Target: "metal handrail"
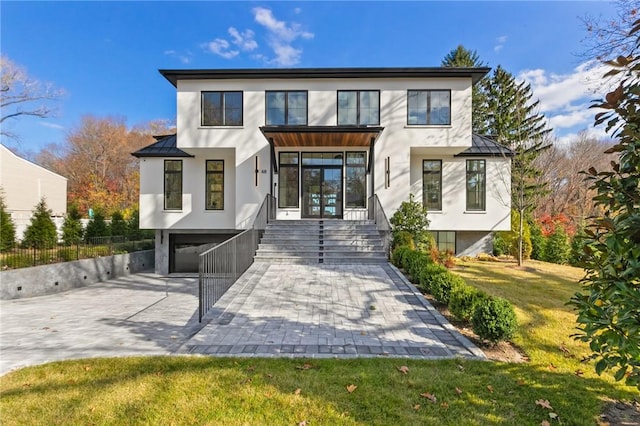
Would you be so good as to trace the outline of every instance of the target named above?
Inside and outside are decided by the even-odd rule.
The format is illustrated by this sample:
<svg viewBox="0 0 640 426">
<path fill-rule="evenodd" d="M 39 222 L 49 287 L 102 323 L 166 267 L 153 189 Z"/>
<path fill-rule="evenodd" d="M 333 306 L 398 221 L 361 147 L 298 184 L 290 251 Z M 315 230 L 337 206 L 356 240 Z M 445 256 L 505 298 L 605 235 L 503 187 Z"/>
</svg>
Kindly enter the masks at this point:
<svg viewBox="0 0 640 426">
<path fill-rule="evenodd" d="M 259 242 L 268 223 L 275 219 L 275 197 L 268 194 L 260 207 L 251 227 L 199 255 L 199 322 L 222 296 L 253 263 Z"/>
<path fill-rule="evenodd" d="M 383 245 L 384 251 L 388 259 L 390 255 L 390 250 L 392 235 L 392 227 L 381 204 L 377 194 L 375 194 L 368 198 L 368 216 L 369 220 L 373 220 L 379 233 L 380 233 Z"/>
</svg>

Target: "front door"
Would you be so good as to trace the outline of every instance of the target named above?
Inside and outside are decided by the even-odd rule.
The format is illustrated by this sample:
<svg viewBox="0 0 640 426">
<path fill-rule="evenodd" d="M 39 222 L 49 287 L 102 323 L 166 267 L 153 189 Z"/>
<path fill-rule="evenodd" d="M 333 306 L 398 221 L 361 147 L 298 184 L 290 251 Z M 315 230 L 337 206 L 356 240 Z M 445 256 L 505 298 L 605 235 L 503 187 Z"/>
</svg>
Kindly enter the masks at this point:
<svg viewBox="0 0 640 426">
<path fill-rule="evenodd" d="M 308 161 L 305 166 L 305 158 L 303 153 L 302 180 L 302 218 L 326 218 L 341 219 L 343 215 L 342 185 L 343 179 L 342 165 L 335 164 L 337 159 L 333 157 L 332 164 L 310 164 L 321 161 Z M 338 162 L 342 163 L 341 154 Z"/>
</svg>

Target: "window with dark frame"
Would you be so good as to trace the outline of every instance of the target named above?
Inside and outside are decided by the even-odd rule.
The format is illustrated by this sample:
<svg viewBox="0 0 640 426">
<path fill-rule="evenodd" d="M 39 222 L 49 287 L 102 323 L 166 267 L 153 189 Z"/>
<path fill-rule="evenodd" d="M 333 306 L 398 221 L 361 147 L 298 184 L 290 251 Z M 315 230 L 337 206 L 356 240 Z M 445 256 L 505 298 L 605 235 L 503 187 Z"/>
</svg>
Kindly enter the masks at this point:
<svg viewBox="0 0 640 426">
<path fill-rule="evenodd" d="M 455 254 L 456 252 L 456 233 L 453 231 L 431 231 L 431 233 L 434 238 L 437 247 L 439 251 L 450 251 Z"/>
<path fill-rule="evenodd" d="M 466 160 L 466 211 L 486 211 L 486 160 Z"/>
<path fill-rule="evenodd" d="M 299 157 L 297 152 L 279 152 L 279 169 L 278 174 L 279 178 L 278 197 L 278 208 L 299 208 Z"/>
<path fill-rule="evenodd" d="M 307 125 L 307 114 L 308 110 L 307 99 L 307 91 L 268 91 L 265 93 L 266 101 L 266 125 Z"/>
<path fill-rule="evenodd" d="M 423 204 L 429 211 L 442 211 L 442 160 L 423 160 Z"/>
<path fill-rule="evenodd" d="M 164 210 L 182 210 L 182 160 L 164 160 Z"/>
<path fill-rule="evenodd" d="M 451 124 L 451 90 L 408 90 L 407 95 L 407 110 L 408 108 L 407 121 L 407 125 L 447 125 Z"/>
<path fill-rule="evenodd" d="M 206 160 L 206 191 L 205 210 L 224 210 L 224 160 Z"/>
<path fill-rule="evenodd" d="M 366 208 L 366 152 L 346 152 L 346 207 L 351 208 Z"/>
<path fill-rule="evenodd" d="M 239 91 L 202 91 L 202 111 L 201 124 L 204 126 L 243 126 L 243 92 Z"/>
<path fill-rule="evenodd" d="M 380 91 L 341 91 L 337 91 L 338 105 L 338 125 L 379 125 L 380 121 Z"/>
</svg>

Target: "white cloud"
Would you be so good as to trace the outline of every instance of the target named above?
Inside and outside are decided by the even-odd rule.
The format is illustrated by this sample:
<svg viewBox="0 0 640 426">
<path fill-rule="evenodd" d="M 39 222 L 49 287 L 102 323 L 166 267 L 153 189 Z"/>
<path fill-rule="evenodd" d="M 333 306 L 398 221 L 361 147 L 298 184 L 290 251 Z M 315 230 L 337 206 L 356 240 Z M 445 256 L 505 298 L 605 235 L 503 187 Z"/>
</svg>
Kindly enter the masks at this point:
<svg viewBox="0 0 640 426">
<path fill-rule="evenodd" d="M 235 27 L 229 27 L 228 32 L 232 38 L 232 42 L 242 50 L 245 51 L 253 51 L 258 47 L 258 43 L 254 39 L 255 34 L 252 30 L 248 29 L 243 32 L 239 32 Z"/>
<path fill-rule="evenodd" d="M 300 48 L 293 47 L 292 43 L 298 39 L 311 39 L 315 36 L 313 33 L 303 30 L 300 24 L 293 22 L 287 22 L 278 20 L 273 14 L 271 10 L 263 7 L 255 7 L 253 11 L 255 21 L 264 27 L 268 32 L 268 43 L 276 56 L 270 62 L 282 66 L 290 66 L 299 63 L 303 50 Z"/>
<path fill-rule="evenodd" d="M 499 36 L 496 40 L 497 44 L 494 47 L 494 51 L 497 52 L 501 51 L 508 38 L 506 35 L 501 35 L 503 36 Z"/>
<path fill-rule="evenodd" d="M 553 128 L 558 139 L 561 143 L 565 143 L 576 138 L 577 134 L 584 129 L 588 129 L 589 134 L 599 138 L 607 137 L 603 126 L 593 127 L 594 117 L 598 110 L 589 108 L 593 100 L 602 97 L 611 81 L 601 79 L 607 70 L 607 66 L 590 62 L 585 62 L 574 68 L 571 73 L 563 74 L 551 73 L 543 69 L 524 70 L 515 78 L 519 81 L 525 81 L 530 84 L 534 99 L 538 99 L 540 112 L 545 114 L 549 124 Z"/>
<path fill-rule="evenodd" d="M 203 47 L 210 52 L 220 56 L 226 59 L 231 59 L 235 57 L 239 54 L 238 50 L 230 50 L 230 44 L 226 39 L 217 38 L 210 42 L 204 44 Z"/>
<path fill-rule="evenodd" d="M 64 130 L 65 128 L 64 126 L 54 123 L 44 121 L 40 121 L 38 122 L 41 126 L 59 130 Z"/>
<path fill-rule="evenodd" d="M 174 50 L 168 50 L 164 51 L 165 55 L 173 57 L 178 59 L 181 63 L 185 64 L 189 64 L 191 61 L 192 56 L 191 52 L 187 52 L 184 54 L 182 54 Z"/>
</svg>

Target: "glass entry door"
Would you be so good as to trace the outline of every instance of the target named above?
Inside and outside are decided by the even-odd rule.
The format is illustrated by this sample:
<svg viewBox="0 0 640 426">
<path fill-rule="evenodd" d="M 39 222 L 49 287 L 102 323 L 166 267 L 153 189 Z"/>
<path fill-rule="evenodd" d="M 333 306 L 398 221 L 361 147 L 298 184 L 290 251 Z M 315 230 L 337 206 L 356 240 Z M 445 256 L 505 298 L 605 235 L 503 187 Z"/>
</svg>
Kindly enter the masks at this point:
<svg viewBox="0 0 640 426">
<path fill-rule="evenodd" d="M 302 167 L 302 198 L 303 202 L 302 215 L 303 218 L 342 218 L 342 167 L 327 166 Z"/>
</svg>

